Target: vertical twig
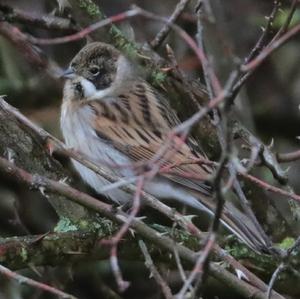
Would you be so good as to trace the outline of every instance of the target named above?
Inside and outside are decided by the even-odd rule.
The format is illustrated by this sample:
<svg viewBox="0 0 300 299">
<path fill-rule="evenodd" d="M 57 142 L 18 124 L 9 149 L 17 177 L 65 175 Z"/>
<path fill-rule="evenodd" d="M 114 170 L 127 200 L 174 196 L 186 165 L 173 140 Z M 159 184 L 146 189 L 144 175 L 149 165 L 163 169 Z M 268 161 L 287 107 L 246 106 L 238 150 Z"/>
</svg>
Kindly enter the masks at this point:
<svg viewBox="0 0 300 299">
<path fill-rule="evenodd" d="M 142 252 L 145 258 L 145 264 L 148 269 L 157 283 L 161 288 L 163 294 L 166 299 L 171 299 L 175 298 L 173 296 L 170 288 L 159 272 L 154 264 L 150 254 L 149 253 L 145 243 L 141 240 L 139 240 L 139 245 Z"/>
<path fill-rule="evenodd" d="M 171 24 L 175 23 L 178 18 L 182 13 L 183 12 L 190 1 L 191 0 L 180 0 L 180 1 L 176 6 L 174 11 L 170 17 L 168 21 L 163 27 L 157 34 L 154 39 L 150 42 L 150 46 L 155 50 L 160 46 L 169 33 L 171 29 L 170 24 Z"/>
</svg>

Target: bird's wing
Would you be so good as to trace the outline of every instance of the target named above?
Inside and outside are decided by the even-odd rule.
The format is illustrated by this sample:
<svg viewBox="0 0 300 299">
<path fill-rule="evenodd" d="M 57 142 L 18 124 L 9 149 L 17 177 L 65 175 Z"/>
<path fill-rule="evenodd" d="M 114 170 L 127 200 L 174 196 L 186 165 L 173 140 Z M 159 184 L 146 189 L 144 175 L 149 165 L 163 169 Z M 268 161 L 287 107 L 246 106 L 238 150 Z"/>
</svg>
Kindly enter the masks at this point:
<svg viewBox="0 0 300 299">
<path fill-rule="evenodd" d="M 184 164 L 187 160 L 198 158 L 203 156 L 197 148 L 197 144 L 191 139 L 184 143 L 177 149 L 179 137 L 174 136 L 169 144 L 167 141 L 171 131 L 179 122 L 175 113 L 162 96 L 158 94 L 145 81 L 138 81 L 131 84 L 131 88 L 124 92 L 114 96 L 98 99 L 89 100 L 84 104 L 89 106 L 94 112 L 95 118 L 91 120 L 94 129 L 99 137 L 107 141 L 114 147 L 129 157 L 135 162 L 143 162 L 148 163 L 159 155 L 163 147 L 168 143 L 168 149 L 158 159 L 162 166 L 172 166 L 172 174 L 168 173 L 162 175 L 180 184 L 201 192 L 210 193 L 210 188 L 205 182 L 208 178 L 212 169 L 204 165 L 194 164 Z M 197 180 L 192 178 L 184 179 L 186 175 L 197 178 Z"/>
<path fill-rule="evenodd" d="M 132 84 L 131 89 L 127 89 L 127 91 L 111 97 L 88 100 L 84 105 L 88 104 L 94 112 L 95 117 L 91 119 L 92 125 L 98 136 L 129 157 L 135 162 L 143 162 L 147 163 L 157 157 L 161 150 L 167 143 L 168 137 L 171 130 L 180 123 L 175 113 L 164 99 L 151 88 L 147 83 L 140 81 Z M 161 175 L 177 183 L 190 188 L 192 193 L 197 193 L 201 192 L 202 196 L 196 196 L 205 207 L 212 212 L 214 209 L 214 204 L 210 196 L 204 195 L 211 195 L 211 188 L 204 182 L 211 175 L 212 169 L 206 165 L 192 164 L 184 164 L 187 160 L 200 157 L 205 157 L 197 148 L 197 144 L 191 139 L 187 140 L 187 143 L 182 144 L 180 148 L 176 151 L 176 146 L 178 137 L 174 137 L 166 153 L 160 156 L 159 162 L 164 166 L 174 166 L 172 174 L 168 173 L 162 173 Z M 226 204 L 223 213 L 221 221 L 242 240 L 256 251 L 266 246 L 260 234 L 251 223 L 232 207 Z M 185 173 L 198 178 L 197 180 L 190 178 L 184 178 Z"/>
</svg>

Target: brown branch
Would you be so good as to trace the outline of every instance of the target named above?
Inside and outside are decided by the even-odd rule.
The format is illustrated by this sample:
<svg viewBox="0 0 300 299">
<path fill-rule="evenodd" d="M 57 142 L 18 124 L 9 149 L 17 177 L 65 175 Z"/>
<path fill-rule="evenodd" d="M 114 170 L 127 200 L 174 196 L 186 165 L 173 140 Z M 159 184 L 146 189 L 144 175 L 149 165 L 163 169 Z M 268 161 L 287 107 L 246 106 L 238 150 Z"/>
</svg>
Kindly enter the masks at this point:
<svg viewBox="0 0 300 299">
<path fill-rule="evenodd" d="M 101 28 L 111 24 L 120 22 L 138 15 L 139 11 L 136 9 L 132 9 L 107 18 L 99 21 L 82 29 L 78 32 L 68 35 L 62 37 L 52 38 L 41 38 L 31 37 L 33 36 L 28 37 L 28 41 L 29 41 L 34 44 L 45 45 L 53 45 L 67 43 L 76 41 L 84 38 L 93 32 Z"/>
<path fill-rule="evenodd" d="M 169 25 L 171 23 L 175 23 L 176 21 L 181 15 L 190 1 L 191 0 L 180 0 L 176 6 L 174 11 L 170 17 L 168 23 L 166 23 L 162 29 L 158 32 L 154 39 L 150 42 L 150 46 L 155 50 L 160 46 L 170 32 L 171 28 Z"/>
<path fill-rule="evenodd" d="M 141 240 L 140 239 L 139 244 L 140 248 L 145 258 L 145 264 L 148 269 L 157 283 L 161 288 L 163 294 L 166 299 L 171 299 L 175 298 L 173 296 L 170 288 L 164 280 L 155 266 L 152 259 L 150 254 L 147 248 L 145 243 Z"/>
<path fill-rule="evenodd" d="M 18 28 L 12 25 L 7 22 L 0 22 L 0 34 L 2 35 L 10 41 L 25 57 L 31 64 L 36 66 L 37 67 L 42 69 L 46 69 L 48 66 L 48 62 L 46 58 L 41 56 L 28 40 L 27 36 L 21 32 Z"/>
<path fill-rule="evenodd" d="M 23 237 L 14 237 L 0 238 L 0 260 L 2 265 L 14 270 L 19 270 L 25 268 L 30 264 L 37 266 L 48 265 L 55 266 L 65 264 L 71 264 L 83 261 L 102 259 L 106 259 L 109 255 L 108 250 L 104 250 L 105 248 L 97 246 L 101 239 L 109 237 L 113 231 L 117 229 L 116 225 L 109 224 L 106 219 L 106 225 L 102 226 L 101 231 L 93 232 L 83 231 L 50 233 L 42 235 L 27 235 Z M 125 248 L 127 243 L 123 242 Z"/>
<path fill-rule="evenodd" d="M 281 272 L 282 272 L 287 268 L 288 268 L 292 255 L 294 251 L 299 249 L 300 243 L 300 237 L 298 237 L 298 238 L 293 245 L 284 252 L 281 253 L 282 262 L 279 265 L 272 275 L 271 279 L 270 280 L 268 288 L 267 297 L 269 299 L 271 298 L 271 293 L 275 283 Z"/>
<path fill-rule="evenodd" d="M 120 291 L 123 292 L 129 287 L 129 283 L 123 279 L 121 271 L 119 267 L 118 259 L 117 254 L 118 249 L 118 245 L 122 240 L 122 239 L 127 233 L 130 227 L 132 222 L 137 215 L 140 209 L 141 193 L 143 189 L 145 177 L 141 175 L 137 180 L 135 193 L 133 197 L 133 202 L 131 211 L 128 216 L 127 220 L 121 227 L 115 235 L 108 240 L 103 240 L 102 243 L 111 246 L 111 250 L 110 259 L 113 272 Z"/>
<path fill-rule="evenodd" d="M 57 193 L 65 196 L 73 201 L 93 210 L 117 223 L 126 223 L 128 215 L 119 210 L 115 212 L 110 205 L 105 204 L 94 198 L 88 195 L 66 185 L 38 175 L 33 176 L 33 175 L 17 167 L 5 159 L 0 158 L 0 171 L 9 177 L 18 181 L 26 184 L 37 189 L 42 187 L 46 189 L 46 191 Z M 264 292 L 262 292 L 254 287 L 240 280 L 230 273 L 221 267 L 211 263 L 210 268 L 210 274 L 234 289 L 240 294 L 247 297 L 252 296 L 255 294 L 253 298 L 258 299 L 266 299 Z M 154 230 L 150 228 L 141 221 L 136 218 L 131 223 L 132 229 L 149 241 L 152 242 L 161 248 L 171 252 L 174 250 L 174 241 L 167 237 L 160 235 Z M 189 249 L 179 244 L 175 244 L 179 255 L 184 259 L 194 264 L 197 263 L 198 255 Z M 273 298 L 282 298 L 281 296 L 276 294 Z"/>
<path fill-rule="evenodd" d="M 271 43 L 276 40 L 285 33 L 286 33 L 291 22 L 295 12 L 296 12 L 297 7 L 299 4 L 299 0 L 293 0 L 290 7 L 290 12 L 288 14 L 284 23 L 271 42 Z"/>
<path fill-rule="evenodd" d="M 61 71 L 57 64 L 50 60 L 43 54 L 41 50 L 31 44 L 28 40 L 28 36 L 23 33 L 16 27 L 12 25 L 7 22 L 0 22 L 0 34 L 10 41 L 29 63 L 35 67 L 40 70 L 44 70 L 52 77 L 56 79 L 61 75 Z"/>
<path fill-rule="evenodd" d="M 11 7 L 5 4 L 0 4 L 0 12 L 2 15 L 0 14 L 0 18 L 2 17 L 2 21 L 12 22 L 16 22 L 18 23 L 31 25 L 31 26 L 43 28 L 48 30 L 71 31 L 76 31 L 79 29 L 73 25 L 71 20 L 66 18 L 58 17 L 50 15 L 46 15 L 42 16 L 29 13 L 19 9 Z"/>
<path fill-rule="evenodd" d="M 244 64 L 246 64 L 254 58 L 263 49 L 267 42 L 267 40 L 273 28 L 273 23 L 281 6 L 281 1 L 277 0 L 275 0 L 273 8 L 269 16 L 267 18 L 266 16 L 267 22 L 266 26 L 263 30 L 262 34 L 252 49 L 249 54 L 244 60 Z"/>
<path fill-rule="evenodd" d="M 300 150 L 298 150 L 293 152 L 287 153 L 278 153 L 276 154 L 277 160 L 280 163 L 291 162 L 296 161 L 300 159 Z"/>
<path fill-rule="evenodd" d="M 271 146 L 268 146 L 263 143 L 246 128 L 240 125 L 235 123 L 234 133 L 236 138 L 241 138 L 250 148 L 254 144 L 260 149 L 259 152 L 260 161 L 258 164 L 266 167 L 270 170 L 274 178 L 282 185 L 286 185 L 288 181 L 287 173 L 283 170 L 282 170 L 276 158 L 275 154 L 273 154 L 271 150 Z"/>
<path fill-rule="evenodd" d="M 4 100 L 0 100 L 0 107 L 18 119 L 22 123 L 36 133 L 40 138 L 42 143 L 44 143 L 48 140 L 55 142 L 55 151 L 66 157 L 74 159 L 81 163 L 109 181 L 114 182 L 118 180 L 118 178 L 110 175 L 109 174 L 104 167 L 94 163 L 79 153 L 69 149 L 65 149 L 64 145 L 58 140 L 45 131 L 34 124 L 18 111 L 4 101 Z M 181 226 L 187 231 L 201 239 L 203 238 L 202 232 L 187 218 L 174 211 L 174 210 L 152 196 L 142 191 L 142 196 L 145 203 L 165 215 L 173 221 Z M 225 254 L 223 250 L 216 243 L 215 246 L 214 251 L 220 259 L 228 262 L 233 268 L 238 269 L 247 275 L 248 278 L 254 286 L 256 286 L 262 290 L 267 290 L 267 286 L 256 276 L 235 260 L 228 254 Z M 128 184 L 119 188 L 134 195 L 135 190 L 135 186 Z M 207 160 L 203 161 L 201 159 L 201 163 L 207 163 Z M 208 161 L 209 165 L 215 162 Z"/>
<path fill-rule="evenodd" d="M 260 179 L 249 174 L 244 173 L 240 173 L 241 176 L 254 183 L 262 188 L 267 191 L 273 192 L 274 193 L 279 194 L 292 199 L 298 202 L 300 202 L 300 195 L 295 194 L 284 190 L 280 188 L 273 186 L 269 184 L 264 181 L 260 180 Z"/>
<path fill-rule="evenodd" d="M 78 298 L 74 296 L 61 291 L 56 288 L 53 287 L 43 283 L 41 283 L 12 271 L 5 267 L 1 265 L 0 266 L 0 273 L 4 276 L 11 279 L 15 280 L 20 284 L 25 284 L 43 291 L 48 292 L 65 299 L 75 299 Z"/>
<path fill-rule="evenodd" d="M 186 293 L 189 288 L 198 275 L 199 277 L 199 281 L 202 282 L 204 274 L 204 269 L 207 264 L 209 256 L 214 247 L 215 243 L 216 236 L 214 232 L 211 232 L 206 244 L 202 253 L 199 257 L 194 267 L 189 276 L 186 280 L 183 286 L 179 292 L 176 296 L 176 298 L 181 299 L 187 298 L 186 297 Z"/>
<path fill-rule="evenodd" d="M 299 24 L 297 25 L 296 25 L 279 38 L 273 42 L 272 43 L 272 44 L 265 48 L 257 57 L 253 59 L 248 63 L 242 66 L 241 67 L 241 71 L 246 72 L 252 71 L 262 64 L 262 62 L 271 55 L 274 51 L 278 49 L 283 45 L 289 40 L 299 34 L 300 30 L 300 24 Z"/>
</svg>

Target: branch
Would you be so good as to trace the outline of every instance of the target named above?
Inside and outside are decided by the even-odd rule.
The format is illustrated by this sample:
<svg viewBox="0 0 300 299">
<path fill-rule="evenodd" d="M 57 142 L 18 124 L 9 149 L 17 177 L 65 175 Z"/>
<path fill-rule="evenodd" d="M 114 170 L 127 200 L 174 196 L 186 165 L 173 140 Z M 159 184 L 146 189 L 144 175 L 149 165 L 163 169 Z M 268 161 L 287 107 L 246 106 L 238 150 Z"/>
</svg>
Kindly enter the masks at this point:
<svg viewBox="0 0 300 299">
<path fill-rule="evenodd" d="M 116 211 L 109 205 L 105 204 L 94 198 L 88 195 L 66 185 L 38 175 L 33 176 L 33 175 L 17 167 L 12 163 L 0 157 L 0 171 L 9 177 L 37 189 L 43 187 L 49 192 L 63 195 L 75 202 L 84 206 L 87 208 L 99 213 L 101 215 L 110 219 L 116 223 L 122 224 L 127 222 L 128 215 L 119 210 L 120 211 Z M 261 291 L 239 279 L 221 267 L 215 264 L 210 264 L 210 274 L 217 279 L 228 285 L 233 289 L 243 296 L 258 299 L 266 299 L 264 292 Z M 156 230 L 153 230 L 140 220 L 136 218 L 131 223 L 131 228 L 135 230 L 140 235 L 160 248 L 172 253 L 174 249 L 174 241 L 167 237 L 158 234 Z M 197 262 L 198 258 L 198 254 L 187 248 L 179 244 L 176 244 L 176 249 L 180 257 L 193 264 Z M 272 298 L 283 298 L 279 295 L 275 294 Z"/>
<path fill-rule="evenodd" d="M 0 266 L 0 273 L 4 276 L 11 279 L 15 280 L 20 284 L 25 284 L 43 291 L 48 292 L 65 299 L 75 299 L 78 298 L 74 296 L 61 291 L 56 288 L 50 286 L 46 284 L 38 282 L 32 279 L 26 277 L 10 270 L 5 267 L 1 265 Z"/>
<path fill-rule="evenodd" d="M 16 8 L 11 7 L 5 4 L 0 4 L 0 13 L 1 11 L 0 18 L 4 21 L 11 22 L 15 22 L 23 24 L 27 24 L 36 27 L 40 27 L 49 30 L 64 31 L 62 32 L 69 31 L 76 31 L 79 29 L 73 25 L 70 19 L 63 18 L 50 15 L 41 16 L 32 14 Z"/>
<path fill-rule="evenodd" d="M 7 113 L 12 115 L 21 123 L 35 133 L 44 145 L 48 141 L 54 142 L 55 148 L 51 150 L 54 150 L 65 157 L 74 159 L 81 163 L 109 181 L 110 182 L 115 182 L 120 179 L 109 174 L 105 167 L 98 165 L 87 159 L 82 154 L 66 149 L 62 143 L 47 132 L 37 126 L 15 109 L 2 100 L 0 102 L 0 106 Z M 200 239 L 203 239 L 203 234 L 188 218 L 183 216 L 152 196 L 142 191 L 142 196 L 145 203 L 149 206 L 157 210 L 168 217 L 175 223 L 179 224 L 185 230 Z M 215 244 L 214 251 L 218 258 L 227 262 L 235 269 L 238 269 L 246 275 L 251 283 L 262 290 L 266 290 L 267 286 L 257 277 L 229 255 L 224 252 L 217 244 Z M 135 186 L 128 184 L 119 187 L 124 191 L 129 193 L 134 194 L 135 190 Z M 214 162 L 208 161 L 210 163 Z"/>
<path fill-rule="evenodd" d="M 13 159 L 15 164 L 23 168 L 58 181 L 70 177 L 70 173 L 65 170 L 54 158 L 50 156 L 45 147 L 42 146 L 44 142 L 38 133 L 18 119 L 16 117 L 12 112 L 7 109 L 9 105 L 0 97 L 0 156 L 9 156 Z M 79 224 L 80 220 L 89 219 L 93 219 L 92 214 L 81 206 L 70 202 L 66 201 L 63 196 L 54 196 L 51 194 L 48 195 L 48 200 L 52 205 L 60 218 L 66 218 L 75 223 Z M 44 192 L 41 188 L 40 192 Z M 19 113 L 15 110 L 17 115 Z"/>
<path fill-rule="evenodd" d="M 140 239 L 139 244 L 140 248 L 145 258 L 145 264 L 146 266 L 149 270 L 151 274 L 154 278 L 157 283 L 161 288 L 163 294 L 166 299 L 170 299 L 174 298 L 173 296 L 170 288 L 164 280 L 155 266 L 152 259 L 147 247 L 145 243 L 141 240 Z"/>
<path fill-rule="evenodd" d="M 191 0 L 180 0 L 180 1 L 176 6 L 174 11 L 170 17 L 168 22 L 164 26 L 157 34 L 150 44 L 153 49 L 156 50 L 162 43 L 169 33 L 171 29 L 171 28 L 168 23 L 171 23 L 175 23 L 176 21 L 181 15 L 190 1 Z"/>
</svg>

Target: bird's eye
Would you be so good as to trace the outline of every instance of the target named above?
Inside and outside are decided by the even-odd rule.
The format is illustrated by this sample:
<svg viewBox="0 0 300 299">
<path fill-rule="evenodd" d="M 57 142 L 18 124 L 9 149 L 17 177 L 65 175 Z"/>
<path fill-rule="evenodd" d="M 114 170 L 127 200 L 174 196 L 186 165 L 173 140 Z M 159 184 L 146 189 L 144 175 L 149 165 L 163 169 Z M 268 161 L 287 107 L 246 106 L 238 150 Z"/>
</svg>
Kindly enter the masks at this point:
<svg viewBox="0 0 300 299">
<path fill-rule="evenodd" d="M 74 72 L 76 68 L 76 64 L 75 63 L 71 63 L 70 67 Z"/>
<path fill-rule="evenodd" d="M 77 93 L 82 94 L 83 93 L 83 89 L 81 84 L 80 83 L 76 83 L 75 85 L 75 89 Z"/>
<path fill-rule="evenodd" d="M 97 76 L 100 72 L 100 71 L 99 67 L 95 66 L 94 66 L 90 68 L 89 71 L 93 76 Z"/>
</svg>

